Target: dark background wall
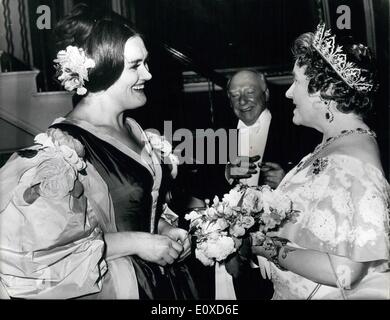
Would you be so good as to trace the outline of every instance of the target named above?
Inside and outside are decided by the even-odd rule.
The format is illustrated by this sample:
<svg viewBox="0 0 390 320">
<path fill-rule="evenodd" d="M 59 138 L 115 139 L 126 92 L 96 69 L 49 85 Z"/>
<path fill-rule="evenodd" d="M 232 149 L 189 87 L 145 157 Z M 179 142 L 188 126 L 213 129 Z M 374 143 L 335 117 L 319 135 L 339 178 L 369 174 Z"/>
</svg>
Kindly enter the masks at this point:
<svg viewBox="0 0 390 320">
<path fill-rule="evenodd" d="M 153 77 L 147 89 L 148 105 L 130 114 L 138 119 L 145 128 L 152 127 L 162 130 L 164 120 L 172 120 L 175 128 L 229 128 L 235 126 L 236 120 L 230 109 L 224 91 L 206 89 L 201 92 L 186 92 L 184 83 L 189 80 L 182 75 L 184 71 L 199 71 L 199 65 L 211 70 L 224 70 L 243 67 L 258 67 L 269 75 L 286 74 L 292 69 L 292 59 L 290 49 L 294 39 L 300 34 L 314 29 L 320 20 L 325 20 L 339 36 L 351 36 L 365 43 L 373 44 L 378 58 L 378 69 L 381 86 L 376 103 L 374 115 L 368 120 L 373 129 L 377 132 L 383 160 L 387 173 L 389 166 L 389 64 L 389 0 L 212 0 L 119 0 L 121 13 L 129 18 L 144 35 L 150 55 L 150 65 Z M 36 25 L 36 9 L 39 5 L 46 4 L 51 8 L 53 27 L 69 8 L 70 4 L 85 2 L 108 9 L 112 8 L 119 1 L 107 0 L 28 0 L 28 10 L 33 52 L 31 59 L 32 65 L 42 71 L 37 82 L 40 91 L 62 90 L 54 78 L 54 70 L 51 63 L 55 55 L 51 30 L 37 30 Z M 287 148 L 298 148 L 303 153 L 311 149 L 318 140 L 318 136 L 311 129 L 299 128 L 292 133 L 291 117 L 292 105 L 283 95 L 289 84 L 271 84 L 271 110 L 286 117 L 286 126 L 280 129 L 282 134 L 290 139 Z M 351 8 L 352 30 L 338 30 L 336 26 L 337 15 L 336 10 L 340 4 L 347 5 Z M 191 58 L 195 64 L 184 64 L 177 61 L 162 47 L 166 44 Z M 230 72 L 221 72 L 224 78 Z"/>
<path fill-rule="evenodd" d="M 389 2 L 385 0 L 372 1 L 356 0 L 332 0 L 326 1 L 304 0 L 226 0 L 222 1 L 194 0 L 181 1 L 177 0 L 143 1 L 135 1 L 136 17 L 136 25 L 147 37 L 152 54 L 151 65 L 154 78 L 151 82 L 149 105 L 137 114 L 145 126 L 162 128 L 161 119 L 172 119 L 177 127 L 185 127 L 193 129 L 210 127 L 215 128 L 235 126 L 236 121 L 223 91 L 208 91 L 193 93 L 183 93 L 180 89 L 183 85 L 182 72 L 192 68 L 172 59 L 159 46 L 164 42 L 213 69 L 219 69 L 255 66 L 262 68 L 271 75 L 280 70 L 285 73 L 292 69 L 292 58 L 290 48 L 295 38 L 301 33 L 314 30 L 320 20 L 325 20 L 338 37 L 352 37 L 358 41 L 372 46 L 377 56 L 380 87 L 372 116 L 367 120 L 372 128 L 377 132 L 382 155 L 382 160 L 387 171 L 389 162 L 389 55 Z M 283 96 L 289 85 L 271 85 L 271 111 L 285 114 L 286 126 L 280 130 L 290 141 L 289 147 L 293 146 L 307 153 L 318 141 L 318 136 L 310 129 L 300 128 L 296 130 L 291 128 L 292 104 Z M 348 5 L 351 10 L 351 29 L 337 29 L 336 22 L 339 15 L 336 11 L 339 5 Z"/>
</svg>

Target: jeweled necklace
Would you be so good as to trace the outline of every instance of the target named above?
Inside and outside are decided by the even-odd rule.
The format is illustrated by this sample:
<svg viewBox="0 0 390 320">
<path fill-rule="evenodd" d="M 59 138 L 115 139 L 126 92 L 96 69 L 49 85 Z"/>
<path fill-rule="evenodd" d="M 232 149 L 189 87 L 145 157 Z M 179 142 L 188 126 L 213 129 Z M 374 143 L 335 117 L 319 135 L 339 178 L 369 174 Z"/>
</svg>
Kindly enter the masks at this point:
<svg viewBox="0 0 390 320">
<path fill-rule="evenodd" d="M 355 128 L 357 129 L 345 130 L 341 131 L 341 133 L 336 136 L 327 138 L 326 141 L 318 145 L 310 155 L 304 159 L 297 165 L 296 170 L 297 172 L 303 169 L 307 164 L 312 162 L 317 157 L 320 152 L 335 141 L 343 137 L 348 136 L 354 134 L 365 134 L 373 137 L 376 138 L 376 136 L 375 132 L 369 129 Z"/>
</svg>

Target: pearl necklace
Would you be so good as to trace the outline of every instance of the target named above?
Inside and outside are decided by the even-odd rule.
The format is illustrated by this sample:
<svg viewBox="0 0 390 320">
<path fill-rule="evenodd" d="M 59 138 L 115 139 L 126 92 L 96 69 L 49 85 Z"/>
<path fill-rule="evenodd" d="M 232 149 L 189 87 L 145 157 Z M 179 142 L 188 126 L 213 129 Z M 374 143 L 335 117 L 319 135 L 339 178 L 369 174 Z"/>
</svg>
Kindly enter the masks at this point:
<svg viewBox="0 0 390 320">
<path fill-rule="evenodd" d="M 332 137 L 327 138 L 326 141 L 318 145 L 310 155 L 304 159 L 300 161 L 296 168 L 296 172 L 297 172 L 303 169 L 307 164 L 312 162 L 318 155 L 323 150 L 332 143 L 340 138 L 354 134 L 365 134 L 370 136 L 376 138 L 376 136 L 375 132 L 369 129 L 355 128 L 357 129 L 347 130 L 343 130 L 339 135 Z"/>
</svg>

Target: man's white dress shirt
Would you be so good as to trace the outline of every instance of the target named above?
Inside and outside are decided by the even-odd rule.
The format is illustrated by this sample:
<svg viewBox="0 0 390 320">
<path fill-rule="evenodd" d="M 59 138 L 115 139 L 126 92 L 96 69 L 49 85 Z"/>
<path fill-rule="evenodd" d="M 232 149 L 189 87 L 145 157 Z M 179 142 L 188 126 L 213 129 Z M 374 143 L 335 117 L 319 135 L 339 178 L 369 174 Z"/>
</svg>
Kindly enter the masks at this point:
<svg viewBox="0 0 390 320">
<path fill-rule="evenodd" d="M 238 150 L 239 156 L 246 156 L 251 157 L 256 155 L 260 155 L 260 160 L 256 162 L 256 165 L 262 161 L 267 140 L 268 136 L 269 128 L 271 122 L 272 116 L 269 110 L 265 109 L 260 115 L 256 122 L 250 126 L 245 125 L 240 119 L 236 128 L 239 129 Z M 257 168 L 258 173 L 247 179 L 241 179 L 242 183 L 252 186 L 258 185 L 259 178 L 260 172 L 259 168 Z"/>
<path fill-rule="evenodd" d="M 246 126 L 240 119 L 236 128 L 239 129 L 238 146 L 238 150 L 239 156 L 247 156 L 251 157 L 256 155 L 260 155 L 260 160 L 256 162 L 256 165 L 262 161 L 268 136 L 269 128 L 271 122 L 272 116 L 269 110 L 265 109 L 254 124 L 250 126 Z M 226 270 L 224 263 L 218 263 L 217 261 L 215 268 L 216 300 L 236 300 L 236 297 L 232 277 Z M 245 184 L 252 186 L 257 186 L 258 184 L 260 172 L 259 168 L 257 168 L 258 173 L 247 179 L 241 179 L 240 181 Z M 267 268 L 269 263 L 265 258 L 258 256 L 258 261 L 260 268 L 259 276 L 263 275 L 265 278 L 265 272 L 264 268 Z M 251 264 L 252 268 L 258 268 L 252 261 Z"/>
</svg>

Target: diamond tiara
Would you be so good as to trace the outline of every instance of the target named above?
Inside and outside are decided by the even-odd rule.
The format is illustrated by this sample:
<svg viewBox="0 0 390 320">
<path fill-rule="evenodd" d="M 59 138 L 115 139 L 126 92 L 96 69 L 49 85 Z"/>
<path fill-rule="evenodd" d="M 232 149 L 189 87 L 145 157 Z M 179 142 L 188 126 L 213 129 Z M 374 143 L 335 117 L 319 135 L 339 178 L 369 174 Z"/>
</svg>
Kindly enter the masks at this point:
<svg viewBox="0 0 390 320">
<path fill-rule="evenodd" d="M 342 46 L 335 44 L 335 35 L 331 35 L 330 30 L 325 30 L 325 24 L 323 22 L 317 26 L 317 30 L 314 36 L 312 45 L 321 56 L 334 70 L 348 86 L 362 93 L 368 93 L 373 89 L 374 85 L 368 82 L 366 78 L 361 75 L 361 69 L 351 62 L 347 62 L 347 55 L 343 53 Z"/>
</svg>

